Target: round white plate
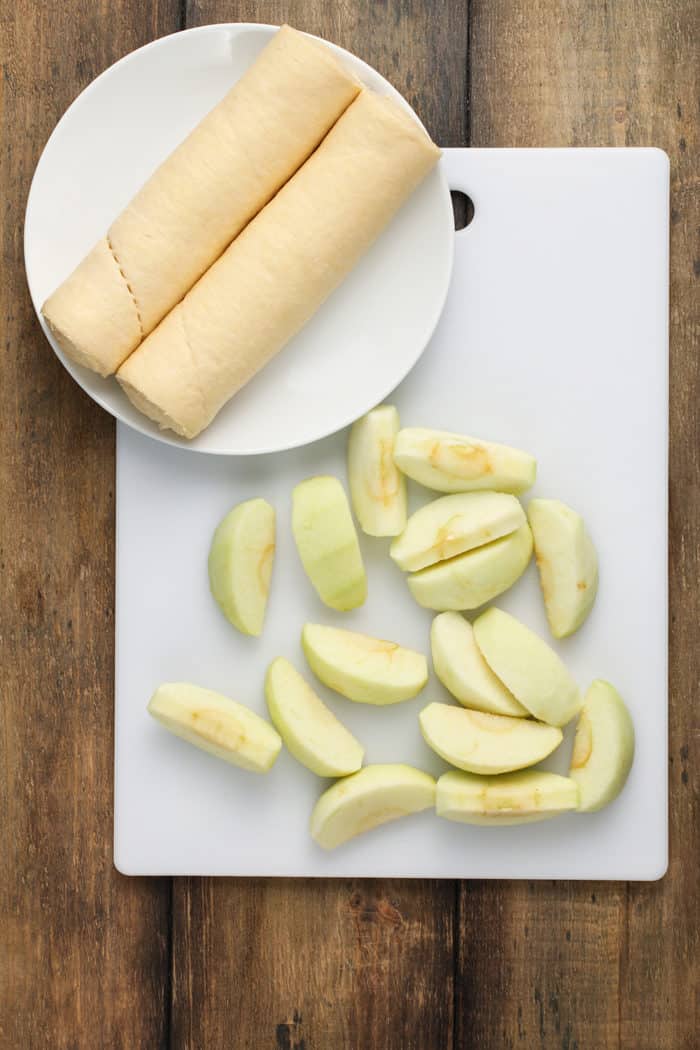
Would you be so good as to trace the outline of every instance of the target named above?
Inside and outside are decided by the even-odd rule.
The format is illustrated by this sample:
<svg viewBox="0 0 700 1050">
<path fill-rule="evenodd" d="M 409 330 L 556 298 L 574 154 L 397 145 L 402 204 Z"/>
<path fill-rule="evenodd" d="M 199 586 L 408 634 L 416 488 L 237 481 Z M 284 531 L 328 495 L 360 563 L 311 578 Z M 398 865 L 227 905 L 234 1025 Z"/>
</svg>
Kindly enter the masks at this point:
<svg viewBox="0 0 700 1050">
<path fill-rule="evenodd" d="M 105 380 L 67 360 L 39 315 L 40 305 L 84 256 L 159 163 L 246 70 L 277 27 L 243 23 L 214 25 L 173 34 L 132 52 L 96 78 L 70 106 L 51 135 L 36 168 L 28 200 L 25 224 L 25 264 L 32 301 L 47 338 L 71 375 L 93 399 L 119 419 L 143 433 L 166 442 L 213 454 L 249 454 L 277 451 L 305 444 L 340 429 L 386 397 L 416 362 L 430 338 L 446 298 L 453 257 L 453 218 L 448 186 L 442 169 L 433 171 L 340 288 L 284 350 L 237 395 L 198 438 L 186 443 L 168 431 L 161 431 L 131 405 L 113 378 Z M 359 77 L 373 89 L 401 98 L 388 82 L 364 62 L 331 44 Z"/>
</svg>

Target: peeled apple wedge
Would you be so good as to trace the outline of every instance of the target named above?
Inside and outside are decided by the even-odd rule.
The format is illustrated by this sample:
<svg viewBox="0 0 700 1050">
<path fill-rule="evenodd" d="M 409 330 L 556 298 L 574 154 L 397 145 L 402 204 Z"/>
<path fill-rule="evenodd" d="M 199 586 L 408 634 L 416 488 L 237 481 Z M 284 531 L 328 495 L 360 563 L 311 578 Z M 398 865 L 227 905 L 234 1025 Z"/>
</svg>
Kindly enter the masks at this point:
<svg viewBox="0 0 700 1050">
<path fill-rule="evenodd" d="M 271 719 L 291 754 L 303 765 L 321 777 L 340 777 L 355 772 L 361 767 L 365 750 L 321 700 L 289 661 L 278 657 L 271 664 L 266 675 L 265 688 L 267 704 Z"/>
<path fill-rule="evenodd" d="M 275 510 L 265 499 L 256 498 L 239 504 L 226 515 L 215 531 L 209 553 L 208 568 L 211 592 L 228 620 L 242 633 L 258 637 L 262 632 L 270 584 L 275 548 Z"/>
<path fill-rule="evenodd" d="M 268 772 L 277 758 L 282 746 L 282 739 L 272 726 L 250 709 L 216 692 L 186 683 L 167 683 L 160 686 L 153 695 L 148 705 L 148 712 L 166 728 L 179 737 L 199 748 L 223 760 L 247 770 L 260 773 Z"/>
<path fill-rule="evenodd" d="M 402 647 L 396 643 L 337 628 L 307 622 L 302 631 L 302 647 L 310 667 L 322 683 L 353 701 L 376 705 L 392 704 L 415 697 L 426 684 L 428 676 L 427 661 L 422 654 Z"/>
<path fill-rule="evenodd" d="M 578 810 L 585 812 L 599 810 L 615 799 L 624 787 L 633 762 L 635 743 L 634 727 L 628 710 L 619 694 L 611 684 L 603 680 L 595 680 L 587 691 L 577 726 L 569 775 L 578 785 L 580 798 Z"/>
<path fill-rule="evenodd" d="M 324 849 L 333 849 L 355 836 L 382 824 L 432 807 L 435 802 L 435 780 L 427 774 L 404 764 L 369 765 L 356 773 L 337 782 L 321 795 L 311 815 L 311 836 Z"/>
<path fill-rule="evenodd" d="M 395 465 L 393 454 L 395 438 L 399 428 L 399 414 L 394 406 L 382 405 L 359 419 L 351 428 L 348 443 L 348 476 L 353 509 L 363 531 L 372 537 L 395 536 L 401 533 L 406 523 L 406 487 L 404 478 Z"/>
<path fill-rule="evenodd" d="M 451 493 L 485 489 L 516 494 L 523 492 L 534 484 L 536 473 L 536 460 L 527 453 L 510 447 L 455 433 L 421 428 L 405 428 L 400 430 L 395 443 L 394 459 L 401 471 L 409 477 L 432 490 Z"/>
<path fill-rule="evenodd" d="M 491 670 L 478 649 L 471 624 L 456 612 L 444 612 L 435 617 L 431 626 L 431 649 L 435 674 L 445 687 L 463 706 L 481 711 L 521 718 L 526 718 L 530 714 L 513 696 Z"/>
<path fill-rule="evenodd" d="M 503 493 L 486 491 L 444 496 L 419 509 L 409 519 L 405 529 L 391 544 L 390 555 L 399 568 L 413 572 L 443 561 L 512 533 L 526 523 L 525 513 L 516 497 Z"/>
<path fill-rule="evenodd" d="M 293 490 L 292 531 L 304 569 L 321 600 L 329 607 L 342 612 L 363 605 L 367 592 L 367 581 L 356 530 L 343 486 L 337 478 L 330 476 L 316 476 L 299 483 Z"/>
<path fill-rule="evenodd" d="M 544 759 L 561 743 L 562 733 L 560 729 L 532 721 L 464 709 L 447 704 L 431 703 L 419 714 L 420 728 L 426 743 L 443 759 L 462 770 L 478 774 L 492 775 L 505 773 L 531 766 Z"/>
<path fill-rule="evenodd" d="M 564 638 L 577 630 L 585 620 L 595 600 L 598 583 L 598 569 L 597 554 L 580 515 L 561 501 L 548 499 L 532 499 L 528 507 L 528 516 L 534 542 L 536 562 L 538 567 L 546 612 L 551 632 L 555 638 Z"/>
<path fill-rule="evenodd" d="M 452 771 L 442 775 L 437 781 L 436 806 L 437 815 L 449 820 L 478 825 L 505 826 L 540 821 L 577 808 L 578 800 L 578 786 L 569 778 L 547 772 L 528 770 L 492 777 L 486 777 L 462 772 Z"/>
<path fill-rule="evenodd" d="M 532 537 L 527 522 L 509 535 L 450 559 L 424 569 L 408 577 L 408 586 L 414 598 L 422 607 L 440 611 L 450 610 L 454 611 L 475 609 L 506 591 L 516 582 L 526 569 L 532 553 Z"/>
<path fill-rule="evenodd" d="M 564 726 L 579 712 L 582 702 L 580 691 L 560 658 L 541 638 L 512 616 L 493 606 L 477 618 L 473 625 L 475 640 L 483 656 L 492 670 L 522 705 L 528 709 L 536 718 L 553 726 Z"/>
</svg>

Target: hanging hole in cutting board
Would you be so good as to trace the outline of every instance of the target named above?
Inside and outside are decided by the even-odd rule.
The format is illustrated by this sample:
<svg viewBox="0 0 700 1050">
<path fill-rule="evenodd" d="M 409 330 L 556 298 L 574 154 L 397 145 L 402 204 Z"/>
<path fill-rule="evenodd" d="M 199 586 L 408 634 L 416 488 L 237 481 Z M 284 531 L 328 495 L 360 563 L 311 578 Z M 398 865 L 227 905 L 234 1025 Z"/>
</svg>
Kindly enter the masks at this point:
<svg viewBox="0 0 700 1050">
<path fill-rule="evenodd" d="M 464 192 L 457 190 L 450 190 L 454 216 L 455 231 L 459 231 L 467 227 L 474 218 L 475 210 L 472 199 Z"/>
</svg>

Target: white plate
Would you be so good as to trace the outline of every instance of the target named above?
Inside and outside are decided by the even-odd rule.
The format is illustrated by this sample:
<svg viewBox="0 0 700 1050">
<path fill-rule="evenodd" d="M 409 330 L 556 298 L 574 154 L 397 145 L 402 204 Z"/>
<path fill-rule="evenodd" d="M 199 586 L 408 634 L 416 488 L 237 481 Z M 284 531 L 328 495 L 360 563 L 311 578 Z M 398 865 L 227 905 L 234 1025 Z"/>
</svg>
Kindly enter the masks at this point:
<svg viewBox="0 0 700 1050">
<path fill-rule="evenodd" d="M 445 174 L 439 166 L 425 181 L 350 276 L 285 350 L 236 396 L 202 435 L 187 444 L 137 413 L 114 379 L 105 380 L 67 360 L 39 318 L 49 343 L 73 377 L 96 402 L 134 429 L 171 444 L 216 454 L 253 454 L 300 446 L 338 430 L 384 398 L 403 379 L 424 350 L 443 308 L 451 272 L 454 242 L 452 208 Z M 30 292 L 37 315 L 44 300 L 74 268 L 159 163 L 246 70 L 277 27 L 244 23 L 208 26 L 170 35 L 131 53 L 97 77 L 71 105 L 54 130 L 39 160 L 29 195 L 25 225 L 25 262 Z M 382 76 L 350 53 L 329 44 L 370 88 L 402 98 Z"/>
</svg>

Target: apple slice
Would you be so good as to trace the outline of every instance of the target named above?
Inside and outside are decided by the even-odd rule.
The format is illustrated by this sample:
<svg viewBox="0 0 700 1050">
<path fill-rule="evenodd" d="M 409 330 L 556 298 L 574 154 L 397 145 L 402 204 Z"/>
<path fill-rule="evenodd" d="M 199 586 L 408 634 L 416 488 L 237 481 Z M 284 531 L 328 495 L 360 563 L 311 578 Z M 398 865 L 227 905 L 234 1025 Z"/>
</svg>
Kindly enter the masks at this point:
<svg viewBox="0 0 700 1050">
<path fill-rule="evenodd" d="M 486 491 L 444 496 L 422 507 L 410 517 L 404 531 L 391 544 L 390 555 L 400 569 L 413 572 L 443 561 L 512 533 L 527 522 L 522 508 L 516 497 L 503 493 Z"/>
<path fill-rule="evenodd" d="M 433 664 L 436 675 L 443 685 L 463 706 L 487 712 L 521 718 L 527 717 L 529 713 L 513 696 L 491 670 L 478 649 L 471 624 L 457 613 L 447 611 L 435 617 L 431 626 L 431 644 Z"/>
<path fill-rule="evenodd" d="M 351 700 L 374 705 L 392 704 L 415 697 L 426 684 L 428 676 L 427 661 L 422 654 L 402 647 L 396 643 L 337 628 L 307 622 L 302 631 L 302 646 L 311 669 L 324 684 Z"/>
<path fill-rule="evenodd" d="M 536 561 L 539 571 L 546 612 L 551 632 L 555 638 L 562 638 L 570 635 L 579 628 L 586 618 L 595 600 L 598 583 L 598 565 L 596 552 L 580 515 L 562 502 L 550 499 L 532 499 L 528 507 L 528 517 L 533 536 Z"/>
<path fill-rule="evenodd" d="M 289 661 L 278 657 L 268 667 L 265 684 L 266 699 L 272 721 L 292 755 L 303 765 L 321 777 L 340 777 L 357 771 L 362 765 L 364 749 L 321 700 Z"/>
<path fill-rule="evenodd" d="M 241 632 L 248 635 L 259 636 L 263 628 L 275 549 L 275 510 L 265 499 L 257 498 L 240 503 L 226 515 L 215 531 L 208 558 L 208 569 L 211 592 L 228 620 Z"/>
<path fill-rule="evenodd" d="M 595 680 L 587 691 L 577 726 L 569 775 L 578 784 L 580 797 L 579 810 L 583 812 L 599 810 L 615 799 L 623 789 L 632 765 L 635 747 L 635 735 L 631 716 L 620 695 L 611 684 L 603 680 Z"/>
<path fill-rule="evenodd" d="M 333 849 L 359 834 L 385 823 L 432 807 L 435 802 L 435 780 L 427 774 L 404 764 L 370 765 L 334 784 L 321 795 L 311 814 L 311 836 L 324 849 Z"/>
<path fill-rule="evenodd" d="M 153 695 L 148 705 L 148 712 L 166 728 L 179 737 L 207 752 L 230 763 L 254 772 L 265 773 L 272 767 L 282 747 L 281 737 L 270 724 L 247 707 L 213 691 L 186 683 L 167 683 L 160 686 Z"/>
<path fill-rule="evenodd" d="M 554 726 L 564 726 L 579 712 L 582 702 L 580 691 L 559 656 L 537 635 L 513 617 L 493 606 L 478 617 L 473 626 L 476 643 L 491 669 L 522 705 L 540 720 Z"/>
<path fill-rule="evenodd" d="M 408 586 L 415 600 L 423 607 L 439 611 L 450 610 L 454 611 L 475 609 L 509 589 L 525 571 L 532 553 L 532 536 L 526 521 L 519 529 L 509 535 L 450 559 L 424 569 L 408 577 Z"/>
<path fill-rule="evenodd" d="M 395 461 L 403 473 L 423 485 L 434 490 L 451 493 L 485 489 L 518 494 L 534 485 L 536 473 L 536 460 L 527 453 L 510 447 L 455 433 L 421 428 L 403 428 L 397 435 L 394 453 Z"/>
<path fill-rule="evenodd" d="M 399 416 L 395 407 L 383 404 L 356 421 L 350 431 L 348 443 L 348 475 L 353 509 L 363 531 L 372 537 L 395 536 L 402 532 L 406 523 L 406 490 L 405 479 L 396 467 L 393 456 L 395 438 L 399 428 Z"/>
<path fill-rule="evenodd" d="M 485 777 L 463 772 L 452 771 L 442 775 L 437 781 L 436 806 L 437 815 L 453 821 L 479 825 L 502 826 L 540 821 L 577 808 L 578 800 L 578 786 L 569 778 L 547 772 L 528 770 L 492 777 Z"/>
<path fill-rule="evenodd" d="M 422 734 L 427 744 L 446 761 L 459 768 L 473 773 L 491 775 L 505 773 L 531 766 L 544 759 L 561 743 L 562 733 L 560 729 L 529 720 L 468 710 L 450 705 L 433 702 L 420 712 L 419 721 Z"/>
<path fill-rule="evenodd" d="M 335 610 L 344 611 L 356 608 L 364 603 L 367 592 L 367 581 L 357 535 L 344 489 L 339 480 L 331 476 L 319 476 L 310 478 L 296 485 L 293 492 L 292 531 L 303 566 L 313 586 L 324 603 Z"/>
</svg>

